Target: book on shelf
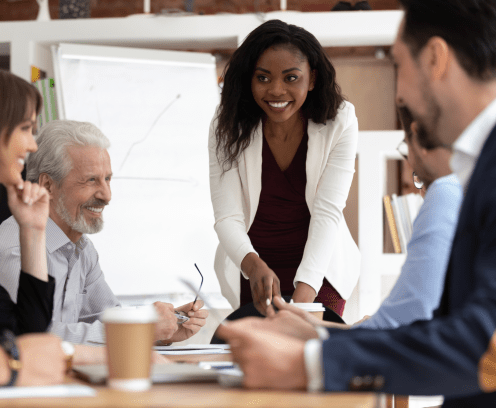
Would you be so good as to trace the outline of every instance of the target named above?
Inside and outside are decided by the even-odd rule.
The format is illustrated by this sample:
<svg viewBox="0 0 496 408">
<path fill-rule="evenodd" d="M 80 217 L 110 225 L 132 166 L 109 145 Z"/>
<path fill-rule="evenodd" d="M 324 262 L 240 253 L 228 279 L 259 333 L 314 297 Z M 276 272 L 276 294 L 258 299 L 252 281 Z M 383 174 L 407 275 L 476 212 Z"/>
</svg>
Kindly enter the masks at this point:
<svg viewBox="0 0 496 408">
<path fill-rule="evenodd" d="M 393 246 L 395 253 L 401 253 L 401 248 L 397 228 L 394 217 L 392 205 L 390 196 L 386 195 L 383 198 L 385 208 L 386 216 L 392 238 Z"/>
<path fill-rule="evenodd" d="M 384 197 L 384 203 L 386 215 L 393 242 L 395 253 L 407 253 L 407 245 L 411 238 L 413 227 L 413 223 L 423 202 L 423 198 L 418 194 L 411 193 L 400 197 L 393 193 L 391 197 L 387 196 Z"/>
</svg>

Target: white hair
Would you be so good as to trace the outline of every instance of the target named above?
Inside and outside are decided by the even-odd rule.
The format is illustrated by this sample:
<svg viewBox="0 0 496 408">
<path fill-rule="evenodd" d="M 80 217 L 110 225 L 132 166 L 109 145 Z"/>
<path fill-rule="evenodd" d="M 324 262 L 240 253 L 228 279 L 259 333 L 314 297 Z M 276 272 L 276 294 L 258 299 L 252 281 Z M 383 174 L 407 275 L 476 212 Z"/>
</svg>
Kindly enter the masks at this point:
<svg viewBox="0 0 496 408">
<path fill-rule="evenodd" d="M 69 120 L 55 120 L 48 123 L 42 127 L 36 141 L 38 145 L 38 149 L 35 153 L 31 153 L 28 158 L 26 163 L 27 171 L 27 180 L 38 183 L 40 174 L 47 173 L 58 186 L 71 170 L 73 164 L 68 153 L 68 148 L 74 146 L 94 146 L 103 149 L 107 149 L 111 146 L 108 138 L 94 125 L 88 122 L 81 122 Z"/>
</svg>

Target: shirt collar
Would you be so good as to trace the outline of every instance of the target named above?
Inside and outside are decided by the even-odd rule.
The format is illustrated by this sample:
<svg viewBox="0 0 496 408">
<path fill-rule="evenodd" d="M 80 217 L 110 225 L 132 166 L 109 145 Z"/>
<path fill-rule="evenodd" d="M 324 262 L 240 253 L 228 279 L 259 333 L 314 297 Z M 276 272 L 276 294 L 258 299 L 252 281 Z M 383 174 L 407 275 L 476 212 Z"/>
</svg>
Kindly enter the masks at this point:
<svg viewBox="0 0 496 408">
<path fill-rule="evenodd" d="M 48 218 L 46 228 L 46 245 L 47 249 L 50 254 L 59 249 L 65 245 L 72 242 L 56 223 L 49 217 Z M 75 244 L 82 250 L 87 246 L 88 241 L 87 237 L 83 234 L 79 241 Z"/>
<path fill-rule="evenodd" d="M 465 191 L 466 188 L 478 158 L 487 139 L 496 122 L 496 98 L 473 120 L 458 138 L 453 145 L 453 155 L 450 164 L 452 169 L 457 176 Z"/>
</svg>

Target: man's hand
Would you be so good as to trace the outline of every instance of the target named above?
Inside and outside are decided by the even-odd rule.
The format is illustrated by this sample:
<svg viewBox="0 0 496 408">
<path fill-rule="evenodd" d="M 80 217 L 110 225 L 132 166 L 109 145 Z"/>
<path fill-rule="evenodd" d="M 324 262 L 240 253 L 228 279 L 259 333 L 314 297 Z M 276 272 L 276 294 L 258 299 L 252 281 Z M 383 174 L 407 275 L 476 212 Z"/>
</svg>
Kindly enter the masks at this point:
<svg viewBox="0 0 496 408">
<path fill-rule="evenodd" d="M 366 315 L 359 320 L 354 323 L 350 326 L 348 327 L 355 326 L 359 325 L 369 319 L 372 316 Z"/>
<path fill-rule="evenodd" d="M 318 334 L 313 325 L 308 322 L 299 316 L 287 310 L 282 310 L 277 313 L 273 313 L 269 311 L 269 315 L 261 325 L 268 331 L 270 331 L 296 338 L 304 341 L 315 338 L 319 338 Z"/>
<path fill-rule="evenodd" d="M 22 386 L 35 386 L 61 384 L 64 380 L 66 368 L 66 356 L 62 348 L 60 338 L 50 334 L 31 334 L 17 337 L 17 345 L 19 350 L 22 367 L 19 372 L 17 385 Z"/>
<path fill-rule="evenodd" d="M 49 200 L 47 190 L 36 183 L 20 182 L 18 187 L 11 185 L 6 186 L 8 194 L 8 204 L 12 214 L 19 225 L 20 228 L 27 228 L 44 232 L 49 212 Z M 22 186 L 22 190 L 18 189 Z"/>
<path fill-rule="evenodd" d="M 285 311 L 290 312 L 298 316 L 310 324 L 314 327 L 319 326 L 330 328 L 335 328 L 345 330 L 350 328 L 350 326 L 346 324 L 324 321 L 318 318 L 312 314 L 289 303 L 287 303 L 280 297 L 274 297 L 273 304 L 281 311 Z M 270 307 L 269 315 L 273 316 L 275 313 L 272 307 Z"/>
<path fill-rule="evenodd" d="M 239 364 L 244 374 L 244 386 L 248 388 L 260 388 L 294 390 L 302 390 L 306 388 L 307 382 L 304 358 L 304 342 L 298 339 L 261 329 L 260 323 L 263 319 L 253 318 L 246 318 L 222 325 L 217 330 L 217 335 L 230 343 L 233 360 Z"/>
<path fill-rule="evenodd" d="M 281 296 L 280 287 L 280 282 L 274 271 L 268 267 L 266 263 L 254 253 L 249 253 L 243 260 L 241 264 L 242 270 L 249 278 L 253 302 L 255 307 L 262 315 L 266 315 L 267 301 L 272 302 L 273 296 Z"/>
<path fill-rule="evenodd" d="M 290 312 L 294 314 L 307 322 L 313 326 L 323 325 L 323 321 L 310 313 L 291 304 L 285 302 L 285 300 L 280 297 L 274 297 L 273 304 L 281 311 L 285 311 Z M 275 315 L 274 309 L 272 307 L 269 313 L 271 316 Z"/>
<path fill-rule="evenodd" d="M 179 326 L 178 330 L 167 340 L 170 342 L 177 342 L 185 340 L 189 338 L 195 334 L 205 325 L 208 315 L 208 311 L 204 309 L 201 309 L 204 305 L 203 301 L 197 300 L 195 303 L 191 302 L 175 309 L 176 311 L 180 311 L 185 312 L 190 319 L 186 322 Z"/>
<path fill-rule="evenodd" d="M 178 330 L 177 318 L 174 313 L 174 308 L 172 304 L 165 303 L 161 302 L 155 302 L 154 305 L 159 316 L 159 320 L 156 325 L 155 334 L 155 340 L 161 340 L 167 342 L 166 340 L 171 338 Z"/>
</svg>

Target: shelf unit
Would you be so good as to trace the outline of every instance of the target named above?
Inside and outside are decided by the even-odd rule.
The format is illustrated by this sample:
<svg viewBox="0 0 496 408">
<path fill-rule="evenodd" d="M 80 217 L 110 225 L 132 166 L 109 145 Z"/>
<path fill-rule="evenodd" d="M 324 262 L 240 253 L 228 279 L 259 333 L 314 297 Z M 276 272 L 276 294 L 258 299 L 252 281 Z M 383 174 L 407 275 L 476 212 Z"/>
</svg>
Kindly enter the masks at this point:
<svg viewBox="0 0 496 408">
<path fill-rule="evenodd" d="M 393 44 L 403 13 L 402 11 L 324 12 L 314 12 L 278 11 L 262 14 L 225 14 L 197 16 L 171 16 L 139 15 L 121 18 L 54 20 L 46 22 L 29 21 L 0 23 L 0 49 L 8 52 L 8 47 L 1 43 L 10 44 L 11 72 L 26 79 L 30 79 L 30 66 L 35 65 L 51 74 L 50 45 L 65 42 L 145 48 L 202 50 L 221 49 L 235 49 L 252 30 L 265 21 L 271 19 L 279 19 L 303 27 L 312 32 L 324 47 L 357 46 L 387 46 Z"/>
<path fill-rule="evenodd" d="M 385 275 L 399 275 L 406 256 L 405 254 L 383 254 L 383 244 L 384 240 L 383 233 L 384 220 L 383 213 L 383 197 L 386 193 L 387 160 L 402 160 L 396 148 L 404 137 L 404 131 L 370 131 L 368 132 L 360 132 L 357 152 L 359 164 L 358 169 L 358 197 L 359 247 L 362 255 L 361 272 L 358 287 L 358 316 L 371 315 L 376 311 L 382 301 L 381 292 L 381 278 Z"/>
</svg>

